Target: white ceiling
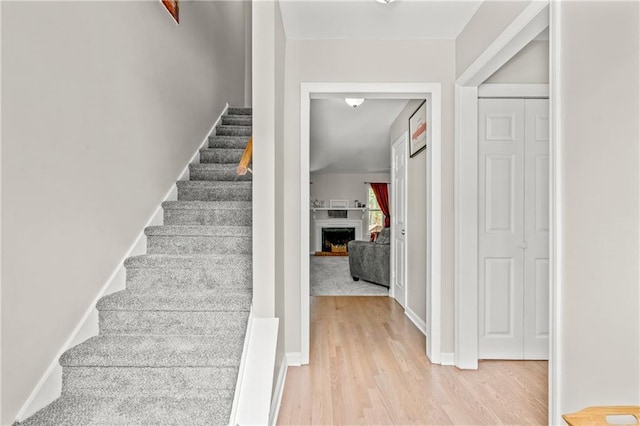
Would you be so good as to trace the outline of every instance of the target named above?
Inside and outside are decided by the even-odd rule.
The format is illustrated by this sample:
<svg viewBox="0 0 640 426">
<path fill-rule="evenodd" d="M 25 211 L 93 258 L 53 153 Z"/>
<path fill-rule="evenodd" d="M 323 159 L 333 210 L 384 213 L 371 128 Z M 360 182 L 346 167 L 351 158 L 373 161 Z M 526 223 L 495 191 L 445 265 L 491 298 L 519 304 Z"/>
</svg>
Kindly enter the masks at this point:
<svg viewBox="0 0 640 426">
<path fill-rule="evenodd" d="M 385 99 L 368 99 L 356 109 L 347 105 L 343 98 L 332 98 L 328 99 L 311 99 L 310 121 L 310 172 L 350 173 L 367 173 L 390 172 L 390 129 L 393 122 L 406 105 L 409 100 Z"/>
<path fill-rule="evenodd" d="M 373 0 L 280 0 L 280 7 L 287 38 L 296 39 L 455 39 L 471 18 L 481 4 L 482 0 L 463 1 L 457 0 L 438 1 L 424 0 L 397 0 L 389 5 L 379 3 Z"/>
</svg>

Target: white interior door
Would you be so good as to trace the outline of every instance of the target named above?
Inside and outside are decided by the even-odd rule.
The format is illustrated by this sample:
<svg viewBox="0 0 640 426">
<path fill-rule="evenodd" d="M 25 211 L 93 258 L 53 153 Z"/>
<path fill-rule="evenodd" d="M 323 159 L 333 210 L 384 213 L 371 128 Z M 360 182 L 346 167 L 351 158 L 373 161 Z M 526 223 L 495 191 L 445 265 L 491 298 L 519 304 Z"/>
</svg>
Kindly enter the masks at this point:
<svg viewBox="0 0 640 426">
<path fill-rule="evenodd" d="M 525 239 L 527 246 L 524 253 L 524 359 L 548 359 L 549 349 L 549 189 L 549 109 L 548 99 L 527 99 L 525 103 L 525 215 Z"/>
<path fill-rule="evenodd" d="M 548 359 L 548 268 L 549 254 L 548 245 L 549 167 L 548 144 L 548 101 L 531 99 L 481 99 L 479 103 L 479 359 Z"/>
<path fill-rule="evenodd" d="M 482 99 L 479 103 L 479 236 L 479 359 L 521 359 L 523 350 L 523 251 L 521 246 L 524 232 L 524 189 L 522 172 L 524 156 L 524 101 L 516 99 Z"/>
<path fill-rule="evenodd" d="M 392 169 L 391 204 L 390 208 L 391 222 L 391 236 L 392 240 L 391 255 L 391 296 L 395 298 L 404 308 L 406 304 L 406 199 L 406 175 L 407 171 L 406 167 L 407 155 L 407 134 L 405 133 L 392 145 Z"/>
</svg>

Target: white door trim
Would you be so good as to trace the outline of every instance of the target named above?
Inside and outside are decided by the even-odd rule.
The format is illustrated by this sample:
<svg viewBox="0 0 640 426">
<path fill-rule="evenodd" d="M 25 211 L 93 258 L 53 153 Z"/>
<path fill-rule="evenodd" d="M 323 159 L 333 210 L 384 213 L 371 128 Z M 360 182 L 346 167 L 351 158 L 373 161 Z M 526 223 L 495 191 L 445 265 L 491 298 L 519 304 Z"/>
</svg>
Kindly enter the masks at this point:
<svg viewBox="0 0 640 426">
<path fill-rule="evenodd" d="M 550 120 L 550 187 L 549 191 L 550 199 L 550 278 L 550 303 L 549 307 L 550 315 L 550 322 L 548 380 L 548 420 L 549 424 L 561 424 L 562 418 L 559 409 L 559 399 L 562 392 L 562 377 L 559 367 L 559 361 L 562 357 L 561 350 L 562 337 L 561 332 L 562 317 L 561 312 L 563 264 L 562 253 L 563 230 L 562 223 L 561 206 L 563 182 L 562 177 L 561 123 L 559 119 L 561 107 L 560 68 L 561 23 L 560 14 L 561 8 L 559 2 L 552 2 L 550 6 L 550 68 L 549 72 L 550 88 L 549 116 Z"/>
<path fill-rule="evenodd" d="M 427 329 L 428 340 L 427 355 L 432 363 L 440 363 L 441 333 L 441 249 L 442 245 L 441 236 L 442 149 L 441 132 L 441 83 L 433 82 L 409 83 L 358 83 L 302 82 L 300 88 L 300 199 L 301 235 L 299 251 L 301 255 L 300 284 L 301 340 L 301 364 L 309 364 L 309 259 L 307 254 L 309 250 L 309 182 L 310 102 L 311 98 L 320 98 L 329 94 L 357 94 L 361 97 L 372 98 L 418 99 L 430 97 L 432 104 L 432 163 L 426 180 L 431 183 L 432 193 L 430 201 L 432 208 L 431 222 L 427 228 L 432 228 L 431 238 L 427 241 L 428 253 L 431 253 L 431 271 L 427 271 L 430 277 L 431 288 L 427 295 L 431 305 L 427 312 L 431 312 Z"/>
<path fill-rule="evenodd" d="M 483 84 L 478 87 L 478 98 L 549 98 L 549 84 Z"/>
<path fill-rule="evenodd" d="M 477 369 L 478 361 L 478 283 L 477 279 L 478 263 L 477 259 L 478 245 L 478 168 L 477 164 L 478 146 L 478 86 L 539 34 L 548 24 L 549 9 L 546 0 L 529 4 L 519 16 L 507 28 L 469 67 L 456 82 L 455 94 L 456 98 L 455 177 L 456 198 L 455 203 L 455 228 L 456 232 L 455 249 L 454 311 L 455 323 L 455 366 L 465 369 Z"/>
<path fill-rule="evenodd" d="M 559 47 L 557 40 L 559 31 L 557 18 L 558 6 L 545 0 L 531 2 L 498 38 L 462 73 L 455 86 L 455 194 L 455 277 L 454 284 L 455 352 L 454 361 L 457 368 L 476 369 L 478 365 L 478 284 L 477 280 L 478 218 L 477 148 L 478 142 L 478 86 L 526 45 L 550 23 L 551 62 L 550 83 L 551 90 L 550 115 L 550 152 L 551 156 L 550 199 L 550 311 L 549 419 L 552 425 L 560 418 L 557 412 L 557 399 L 560 393 L 560 375 L 554 362 L 560 357 L 560 341 L 556 333 L 559 321 L 560 273 L 558 254 L 560 229 L 559 225 L 560 173 L 558 160 L 559 148 L 559 124 L 557 120 L 557 100 L 558 88 L 553 84 L 558 81 L 558 70 L 554 63 L 558 60 Z"/>
<path fill-rule="evenodd" d="M 395 200 L 397 192 L 395 185 L 395 180 L 396 170 L 393 165 L 397 145 L 403 142 L 405 143 L 403 151 L 403 155 L 408 159 L 408 131 L 405 131 L 393 144 L 391 148 L 391 196 L 391 206 L 395 206 Z M 395 235 L 396 229 L 392 225 L 391 232 L 391 257 L 390 262 L 391 268 L 390 279 L 390 296 L 395 298 L 395 282 L 397 274 L 395 258 Z M 403 284 L 404 292 L 404 299 L 402 302 L 406 312 L 408 309 L 407 303 L 408 299 L 408 292 L 406 276 L 407 266 L 407 240 L 405 237 L 404 242 L 404 251 L 405 255 L 403 265 L 405 271 Z M 409 166 L 405 163 L 404 171 L 405 193 L 404 199 L 405 225 L 405 230 L 408 230 L 406 222 L 407 206 L 406 187 L 408 176 L 407 167 Z M 404 234 L 408 234 L 408 231 Z"/>
</svg>

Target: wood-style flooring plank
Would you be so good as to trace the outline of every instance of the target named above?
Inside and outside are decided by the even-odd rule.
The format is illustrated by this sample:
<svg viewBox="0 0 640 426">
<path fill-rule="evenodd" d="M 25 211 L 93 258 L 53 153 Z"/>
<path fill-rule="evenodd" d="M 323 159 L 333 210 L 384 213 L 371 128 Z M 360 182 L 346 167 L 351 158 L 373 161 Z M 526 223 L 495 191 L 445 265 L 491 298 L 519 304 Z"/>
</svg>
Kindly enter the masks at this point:
<svg viewBox="0 0 640 426">
<path fill-rule="evenodd" d="M 450 366 L 431 365 L 425 356 L 425 337 L 404 314 L 402 307 L 391 298 L 371 297 L 311 297 L 310 365 L 300 367 L 289 367 L 278 419 L 278 425 L 531 425 L 547 423 L 547 361 L 481 361 L 477 371 L 463 371 Z"/>
</svg>

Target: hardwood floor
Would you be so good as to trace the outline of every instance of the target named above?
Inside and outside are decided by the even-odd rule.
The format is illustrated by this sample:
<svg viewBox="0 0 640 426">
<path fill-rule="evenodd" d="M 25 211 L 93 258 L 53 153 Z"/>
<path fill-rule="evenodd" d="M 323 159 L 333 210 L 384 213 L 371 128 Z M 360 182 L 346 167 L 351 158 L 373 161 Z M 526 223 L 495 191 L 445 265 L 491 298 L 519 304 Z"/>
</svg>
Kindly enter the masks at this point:
<svg viewBox="0 0 640 426">
<path fill-rule="evenodd" d="M 278 425 L 342 425 L 363 424 L 396 425 L 418 424 L 423 425 L 495 425 L 499 424 L 520 425 L 547 424 L 547 361 L 482 361 L 477 371 L 463 371 L 451 366 L 431 365 L 425 356 L 425 337 L 404 314 L 402 307 L 391 298 L 381 297 L 343 297 L 311 297 L 311 322 L 310 365 L 301 367 L 289 367 L 278 421 Z"/>
</svg>

